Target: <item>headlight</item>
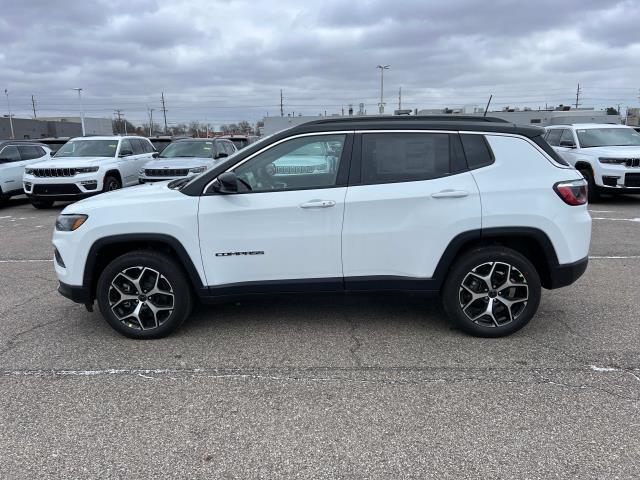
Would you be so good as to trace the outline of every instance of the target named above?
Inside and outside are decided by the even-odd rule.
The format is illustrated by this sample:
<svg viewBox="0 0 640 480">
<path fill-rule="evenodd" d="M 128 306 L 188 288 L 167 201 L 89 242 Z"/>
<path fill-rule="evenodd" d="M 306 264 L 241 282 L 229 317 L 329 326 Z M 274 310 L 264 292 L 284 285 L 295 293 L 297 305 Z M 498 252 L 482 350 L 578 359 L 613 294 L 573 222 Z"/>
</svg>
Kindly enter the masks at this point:
<svg viewBox="0 0 640 480">
<path fill-rule="evenodd" d="M 57 231 L 74 231 L 84 224 L 88 217 L 87 215 L 79 214 L 60 214 L 57 219 L 55 226 Z"/>
<path fill-rule="evenodd" d="M 599 157 L 599 159 L 600 163 L 609 164 L 626 164 L 627 160 L 626 158 L 615 158 L 603 157 Z"/>
<path fill-rule="evenodd" d="M 97 172 L 99 169 L 98 165 L 93 167 L 80 167 L 75 169 L 76 171 L 76 173 L 88 173 Z"/>
<path fill-rule="evenodd" d="M 207 166 L 202 166 L 198 167 L 194 167 L 189 169 L 189 172 L 192 173 L 201 173 L 207 170 Z"/>
<path fill-rule="evenodd" d="M 25 168 L 25 174 L 32 175 L 34 171 L 35 170 L 31 168 L 27 168 L 26 170 Z"/>
<path fill-rule="evenodd" d="M 144 175 L 145 171 L 144 167 L 143 169 L 142 167 L 139 171 L 139 175 Z"/>
</svg>

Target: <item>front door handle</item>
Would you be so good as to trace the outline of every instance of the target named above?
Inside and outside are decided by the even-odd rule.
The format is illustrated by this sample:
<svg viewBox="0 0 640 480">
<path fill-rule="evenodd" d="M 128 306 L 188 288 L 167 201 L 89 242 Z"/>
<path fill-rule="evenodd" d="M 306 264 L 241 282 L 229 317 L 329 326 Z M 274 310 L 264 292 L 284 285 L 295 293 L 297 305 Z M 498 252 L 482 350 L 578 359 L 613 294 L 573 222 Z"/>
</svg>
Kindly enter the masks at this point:
<svg viewBox="0 0 640 480">
<path fill-rule="evenodd" d="M 460 198 L 465 197 L 469 195 L 469 192 L 464 190 L 442 190 L 444 191 L 437 192 L 430 195 L 434 198 Z"/>
<path fill-rule="evenodd" d="M 332 207 L 336 205 L 336 202 L 332 200 L 313 200 L 308 202 L 300 204 L 301 209 L 302 208 L 325 208 Z"/>
</svg>

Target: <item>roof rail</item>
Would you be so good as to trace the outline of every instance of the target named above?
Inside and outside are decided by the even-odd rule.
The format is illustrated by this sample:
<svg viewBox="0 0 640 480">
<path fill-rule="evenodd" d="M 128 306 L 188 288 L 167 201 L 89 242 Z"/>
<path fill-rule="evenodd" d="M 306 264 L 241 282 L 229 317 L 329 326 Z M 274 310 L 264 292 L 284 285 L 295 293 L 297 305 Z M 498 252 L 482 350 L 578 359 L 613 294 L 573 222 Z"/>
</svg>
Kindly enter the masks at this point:
<svg viewBox="0 0 640 480">
<path fill-rule="evenodd" d="M 512 123 L 501 118 L 470 115 L 452 115 L 424 115 L 402 116 L 383 115 L 377 116 L 360 116 L 338 117 L 324 118 L 305 122 L 306 125 L 351 122 L 378 122 L 401 121 L 417 121 L 454 122 L 458 121 L 463 122 L 480 122 L 503 123 Z"/>
</svg>

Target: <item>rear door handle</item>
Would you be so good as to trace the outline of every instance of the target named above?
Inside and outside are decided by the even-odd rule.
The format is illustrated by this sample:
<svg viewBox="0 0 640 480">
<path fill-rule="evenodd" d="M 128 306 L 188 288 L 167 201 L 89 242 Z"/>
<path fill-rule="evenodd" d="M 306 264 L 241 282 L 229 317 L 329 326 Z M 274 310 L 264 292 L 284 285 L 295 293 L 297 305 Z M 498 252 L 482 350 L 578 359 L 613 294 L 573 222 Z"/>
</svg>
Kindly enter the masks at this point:
<svg viewBox="0 0 640 480">
<path fill-rule="evenodd" d="M 313 200 L 308 202 L 300 204 L 301 209 L 302 208 L 326 208 L 335 206 L 336 202 L 332 200 Z"/>
<path fill-rule="evenodd" d="M 469 192 L 464 190 L 442 190 L 444 191 L 437 192 L 430 195 L 434 198 L 460 198 L 465 197 L 469 195 Z"/>
</svg>

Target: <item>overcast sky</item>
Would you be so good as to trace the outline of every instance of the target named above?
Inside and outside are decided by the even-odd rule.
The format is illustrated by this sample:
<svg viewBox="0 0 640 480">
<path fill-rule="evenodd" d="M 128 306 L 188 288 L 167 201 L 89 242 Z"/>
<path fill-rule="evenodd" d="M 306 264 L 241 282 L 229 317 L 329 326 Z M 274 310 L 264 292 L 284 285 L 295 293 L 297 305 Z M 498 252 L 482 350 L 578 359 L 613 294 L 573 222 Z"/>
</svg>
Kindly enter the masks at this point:
<svg viewBox="0 0 640 480">
<path fill-rule="evenodd" d="M 31 116 L 31 94 L 35 96 L 38 116 L 78 115 L 79 108 L 73 87 L 83 87 L 86 115 L 112 117 L 115 108 L 123 110 L 127 119 L 137 124 L 145 121 L 148 108 L 155 108 L 154 119 L 160 119 L 160 93 L 165 92 L 169 124 L 191 120 L 219 124 L 279 115 L 279 91 L 284 90 L 285 113 L 306 114 L 335 113 L 364 101 L 368 113 L 376 112 L 380 86 L 378 63 L 391 65 L 385 76 L 387 111 L 397 107 L 398 89 L 402 87 L 404 108 L 434 108 L 486 103 L 488 95 L 494 93 L 493 107 L 516 106 L 535 108 L 574 102 L 577 83 L 581 82 L 583 106 L 639 105 L 640 71 L 640 0 L 493 0 L 299 1 L 125 0 L 93 1 L 85 0 L 3 0 L 0 10 L 0 89 L 9 91 L 13 112 L 18 116 Z M 6 101 L 1 102 L 0 109 L 6 115 Z"/>
</svg>

